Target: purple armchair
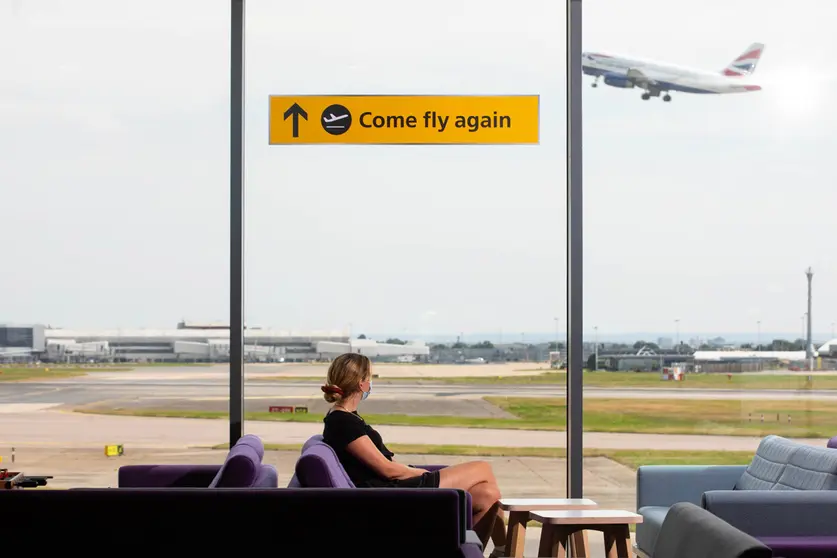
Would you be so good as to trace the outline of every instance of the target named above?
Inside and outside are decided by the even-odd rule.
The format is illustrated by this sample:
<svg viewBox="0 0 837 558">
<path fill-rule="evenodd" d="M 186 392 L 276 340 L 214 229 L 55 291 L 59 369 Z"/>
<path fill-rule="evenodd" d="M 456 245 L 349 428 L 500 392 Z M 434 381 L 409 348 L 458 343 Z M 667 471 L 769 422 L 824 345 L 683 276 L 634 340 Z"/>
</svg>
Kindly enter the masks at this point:
<svg viewBox="0 0 837 558">
<path fill-rule="evenodd" d="M 263 464 L 264 448 L 262 441 L 255 435 L 245 435 L 234 445 L 222 465 L 133 465 L 120 467 L 118 471 L 118 488 L 278 488 L 278 472 L 274 466 Z"/>
<path fill-rule="evenodd" d="M 314 435 L 304 443 L 300 457 L 297 461 L 294 474 L 287 488 L 336 488 L 341 489 L 356 488 L 339 461 L 335 452 L 329 445 L 324 442 L 322 435 Z M 465 527 L 468 532 L 468 541 L 476 544 L 481 544 L 473 531 L 471 494 L 466 491 L 460 491 L 462 500 L 461 504 L 465 519 Z M 402 491 L 407 494 L 428 489 L 379 489 L 391 491 Z M 445 467 L 441 465 L 424 465 L 420 467 L 429 470 L 437 470 Z"/>
<path fill-rule="evenodd" d="M 302 487 L 315 488 L 356 488 L 338 459 L 336 454 L 332 448 L 324 442 L 322 435 L 315 435 L 308 439 L 303 445 L 300 457 L 295 465 L 295 473 L 288 485 L 289 488 Z M 466 509 L 468 513 L 468 522 L 467 526 L 469 530 L 473 528 L 471 520 L 471 495 L 465 491 Z M 420 467 L 427 470 L 435 470 L 444 469 L 444 465 L 424 465 Z"/>
</svg>

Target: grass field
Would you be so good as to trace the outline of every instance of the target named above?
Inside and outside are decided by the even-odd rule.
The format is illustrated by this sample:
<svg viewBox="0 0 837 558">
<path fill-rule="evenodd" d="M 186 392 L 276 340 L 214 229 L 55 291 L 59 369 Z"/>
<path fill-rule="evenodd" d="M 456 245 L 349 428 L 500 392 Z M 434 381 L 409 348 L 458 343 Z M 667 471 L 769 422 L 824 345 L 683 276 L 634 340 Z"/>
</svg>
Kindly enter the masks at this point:
<svg viewBox="0 0 837 558">
<path fill-rule="evenodd" d="M 728 389 L 733 390 L 754 389 L 803 390 L 837 390 L 837 375 L 823 376 L 812 376 L 810 383 L 804 374 L 761 375 L 733 374 L 730 379 L 726 374 L 704 374 L 688 375 L 684 381 L 661 381 L 658 373 L 612 372 L 602 372 L 584 371 L 584 385 L 590 387 L 625 388 L 710 389 Z M 376 378 L 373 382 L 381 384 L 397 384 L 401 383 L 422 384 L 463 384 L 547 385 L 566 384 L 566 372 L 547 372 L 538 374 L 538 370 L 532 370 L 532 375 L 518 376 L 454 377 L 422 377 Z M 273 381 L 278 382 L 323 381 L 323 377 L 294 377 L 254 376 L 248 377 L 248 381 Z"/>
<path fill-rule="evenodd" d="M 649 450 L 638 451 L 626 450 L 588 449 L 583 451 L 586 457 L 604 457 L 620 463 L 633 469 L 643 465 L 748 465 L 752 458 L 752 452 L 720 451 L 671 451 Z M 558 448 L 512 448 L 450 445 L 428 445 L 388 444 L 389 448 L 398 455 L 425 455 L 483 457 L 526 457 L 549 458 L 566 458 L 566 450 Z M 265 450 L 274 451 L 301 451 L 302 444 L 265 444 Z M 229 449 L 229 444 L 214 445 L 212 449 Z"/>
<path fill-rule="evenodd" d="M 837 427 L 837 405 L 830 401 L 710 400 L 689 400 L 590 399 L 584 401 L 584 430 L 600 432 L 634 432 L 641 433 L 760 436 L 772 433 L 792 437 L 832 437 Z M 521 421 L 538 428 L 548 427 L 564 429 L 566 425 L 566 405 L 564 399 L 500 398 L 486 398 L 492 403 L 518 417 Z"/>
<path fill-rule="evenodd" d="M 831 438 L 837 430 L 837 405 L 827 401 L 711 400 L 592 399 L 584 401 L 584 423 L 586 431 L 595 432 L 754 436 L 772 434 L 803 438 Z M 512 419 L 387 414 L 364 416 L 370 424 L 541 430 L 564 430 L 566 426 L 566 405 L 564 399 L 516 398 L 489 397 L 485 399 L 517 417 Z M 77 412 L 138 416 L 225 419 L 229 416 L 226 412 L 130 408 L 104 408 L 95 406 L 79 408 Z M 249 420 L 304 422 L 320 422 L 323 418 L 317 414 L 294 414 L 259 412 L 250 412 L 244 417 Z"/>
</svg>

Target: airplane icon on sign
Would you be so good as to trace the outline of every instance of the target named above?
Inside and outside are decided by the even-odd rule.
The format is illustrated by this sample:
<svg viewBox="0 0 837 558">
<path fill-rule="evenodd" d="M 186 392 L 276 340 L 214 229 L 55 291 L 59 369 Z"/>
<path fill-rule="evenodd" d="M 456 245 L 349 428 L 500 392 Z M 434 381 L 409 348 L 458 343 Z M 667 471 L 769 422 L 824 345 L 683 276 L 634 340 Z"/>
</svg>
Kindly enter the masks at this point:
<svg viewBox="0 0 837 558">
<path fill-rule="evenodd" d="M 349 118 L 349 114 L 345 114 L 338 116 L 337 116 L 332 113 L 330 113 L 328 118 L 324 117 L 323 119 L 325 123 L 329 124 L 336 121 L 347 118 Z"/>
</svg>

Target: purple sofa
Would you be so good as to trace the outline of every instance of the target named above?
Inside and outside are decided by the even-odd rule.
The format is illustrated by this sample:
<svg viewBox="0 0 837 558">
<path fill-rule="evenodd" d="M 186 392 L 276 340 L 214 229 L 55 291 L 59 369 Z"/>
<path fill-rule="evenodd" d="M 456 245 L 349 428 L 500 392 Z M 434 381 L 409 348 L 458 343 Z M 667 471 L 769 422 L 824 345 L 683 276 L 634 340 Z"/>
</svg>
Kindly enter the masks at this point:
<svg viewBox="0 0 837 558">
<path fill-rule="evenodd" d="M 314 435 L 305 442 L 295 468 L 295 473 L 288 485 L 289 488 L 299 487 L 320 488 L 356 488 L 338 459 L 333 449 L 323 441 L 322 435 Z M 465 503 L 468 514 L 467 530 L 473 529 L 471 513 L 471 495 L 465 491 Z M 428 470 L 437 470 L 446 467 L 441 465 L 422 465 L 421 468 Z"/>
<path fill-rule="evenodd" d="M 37 490 L 0 490 L 0 508 L 11 512 L 4 533 L 25 545 L 36 544 L 41 551 L 51 554 L 58 551 L 64 554 L 96 548 L 149 556 L 191 556 L 225 554 L 221 549 L 228 547 L 252 556 L 305 557 L 356 555 L 365 557 L 422 558 L 429 556 L 445 558 L 479 558 L 483 555 L 476 546 L 465 542 L 465 518 L 457 490 L 427 489 L 405 495 L 403 490 L 216 488 L 116 488 L 111 489 Z"/>
<path fill-rule="evenodd" d="M 264 448 L 262 441 L 255 435 L 246 435 L 241 437 L 229 452 L 223 464 L 219 465 L 133 465 L 120 467 L 118 471 L 118 488 L 278 488 L 278 472 L 274 466 L 263 464 Z"/>
<path fill-rule="evenodd" d="M 289 483 L 288 488 L 327 488 L 350 489 L 356 488 L 339 461 L 335 452 L 329 445 L 324 442 L 322 435 L 315 435 L 308 439 L 304 444 L 299 458 L 295 466 L 295 472 Z M 461 496 L 468 542 L 482 546 L 473 530 L 472 506 L 471 495 L 466 491 L 457 491 Z M 377 489 L 407 494 L 413 498 L 416 491 L 424 491 L 428 489 Z M 445 467 L 441 465 L 423 465 L 420 467 L 429 470 L 437 470 Z"/>
</svg>

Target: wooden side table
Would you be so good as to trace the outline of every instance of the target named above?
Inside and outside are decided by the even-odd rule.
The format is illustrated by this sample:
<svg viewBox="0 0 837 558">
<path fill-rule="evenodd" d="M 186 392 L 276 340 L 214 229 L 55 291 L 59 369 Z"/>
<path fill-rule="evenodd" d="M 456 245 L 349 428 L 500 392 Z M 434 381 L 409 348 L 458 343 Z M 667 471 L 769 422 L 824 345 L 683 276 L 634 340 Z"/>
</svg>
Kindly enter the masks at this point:
<svg viewBox="0 0 837 558">
<path fill-rule="evenodd" d="M 538 556 L 564 558 L 568 556 L 567 541 L 575 533 L 585 530 L 597 530 L 603 533 L 607 558 L 631 558 L 630 524 L 642 523 L 642 516 L 628 511 L 620 510 L 586 509 L 584 510 L 546 511 L 534 511 L 529 514 L 531 518 L 543 524 Z M 586 558 L 587 554 L 578 554 L 577 549 L 571 557 Z"/>
<path fill-rule="evenodd" d="M 498 501 L 501 510 L 509 513 L 507 529 L 506 548 L 505 556 L 512 558 L 522 558 L 524 554 L 526 524 L 530 519 L 530 512 L 550 510 L 570 510 L 595 509 L 599 507 L 593 500 L 585 499 L 541 498 L 505 498 Z M 582 530 L 572 536 L 573 548 L 580 548 L 585 553 L 581 556 L 587 556 L 587 536 Z"/>
</svg>

